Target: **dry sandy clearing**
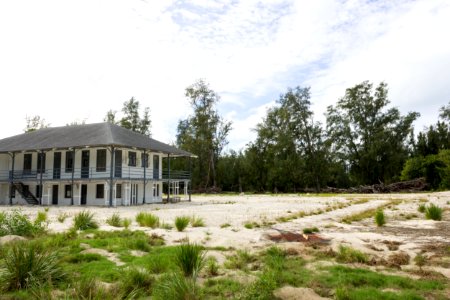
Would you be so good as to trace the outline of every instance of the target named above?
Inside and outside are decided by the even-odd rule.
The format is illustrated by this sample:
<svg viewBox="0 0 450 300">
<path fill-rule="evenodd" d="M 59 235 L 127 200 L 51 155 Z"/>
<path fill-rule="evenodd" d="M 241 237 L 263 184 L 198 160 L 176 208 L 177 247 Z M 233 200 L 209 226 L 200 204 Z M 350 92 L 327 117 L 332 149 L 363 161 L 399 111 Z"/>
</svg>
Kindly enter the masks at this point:
<svg viewBox="0 0 450 300">
<path fill-rule="evenodd" d="M 106 208 L 100 207 L 50 207 L 48 213 L 48 227 L 51 232 L 59 232 L 67 230 L 72 226 L 73 217 L 78 211 L 87 210 L 93 212 L 102 230 L 121 230 L 106 224 L 105 220 L 115 213 L 119 213 L 122 218 L 129 218 L 133 220 L 130 230 L 138 229 L 162 235 L 168 245 L 175 244 L 187 237 L 191 241 L 210 247 L 218 246 L 240 248 L 255 249 L 274 244 L 266 235 L 287 231 L 301 233 L 305 227 L 318 227 L 320 236 L 330 240 L 331 248 L 336 249 L 342 244 L 347 244 L 378 257 L 387 258 L 393 254 L 401 252 L 409 254 L 411 258 L 423 250 L 430 257 L 438 261 L 433 268 L 450 278 L 450 264 L 449 257 L 440 253 L 450 245 L 450 192 L 439 193 L 364 195 L 344 195 L 328 196 L 306 195 L 242 195 L 238 196 L 218 195 L 193 195 L 193 201 L 173 204 L 157 204 L 129 207 Z M 150 212 L 158 216 L 162 222 L 173 224 L 175 217 L 183 215 L 201 217 L 204 221 L 205 227 L 189 227 L 183 232 L 159 228 L 155 229 L 139 227 L 134 220 L 137 213 L 142 211 Z M 372 217 L 348 224 L 341 222 L 344 217 L 376 208 L 383 206 L 387 219 L 386 227 L 377 228 Z M 433 203 L 444 208 L 443 221 L 426 220 L 423 214 L 416 211 L 419 205 Z M 18 208 L 32 218 L 45 208 L 28 206 L 16 207 L 0 206 L 0 212 Z M 62 223 L 58 222 L 58 215 L 65 213 L 70 216 Z M 301 243 L 282 243 L 286 247 L 302 247 Z M 249 229 L 245 227 L 245 223 L 252 223 L 254 228 Z M 304 216 L 292 218 L 302 212 Z"/>
</svg>

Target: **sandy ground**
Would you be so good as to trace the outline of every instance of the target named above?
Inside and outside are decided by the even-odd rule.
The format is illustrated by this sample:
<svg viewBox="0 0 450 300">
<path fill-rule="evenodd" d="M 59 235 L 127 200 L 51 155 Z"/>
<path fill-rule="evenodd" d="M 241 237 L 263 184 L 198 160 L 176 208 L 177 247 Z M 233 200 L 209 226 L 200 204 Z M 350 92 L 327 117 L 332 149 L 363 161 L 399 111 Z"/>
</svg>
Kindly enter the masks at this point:
<svg viewBox="0 0 450 300">
<path fill-rule="evenodd" d="M 61 232 L 69 229 L 72 225 L 74 215 L 80 211 L 87 210 L 93 212 L 102 230 L 121 230 L 106 224 L 105 220 L 115 213 L 119 213 L 122 218 L 129 218 L 133 220 L 130 230 L 138 229 L 162 235 L 168 245 L 175 244 L 186 238 L 209 247 L 227 247 L 257 249 L 273 244 L 266 235 L 284 231 L 299 233 L 306 227 L 319 227 L 320 236 L 330 240 L 331 247 L 336 249 L 343 243 L 380 257 L 386 257 L 399 251 L 407 253 L 413 258 L 416 254 L 425 249 L 427 255 L 433 256 L 444 247 L 450 247 L 450 192 L 439 193 L 366 195 L 342 195 L 325 197 L 312 195 L 242 195 L 238 196 L 218 195 L 194 195 L 191 202 L 184 202 L 173 204 L 155 204 L 140 206 L 108 208 L 99 207 L 59 206 L 50 207 L 48 211 L 48 227 L 51 232 Z M 139 227 L 134 220 L 138 212 L 150 212 L 158 216 L 161 222 L 173 224 L 175 217 L 183 215 L 201 217 L 204 221 L 205 227 L 188 227 L 184 232 L 179 232 L 175 229 L 155 229 Z M 384 205 L 394 200 L 401 202 L 384 209 L 388 220 L 386 226 L 380 228 L 376 227 L 372 218 L 349 224 L 341 223 L 343 217 Z M 426 220 L 423 214 L 416 211 L 420 203 L 433 203 L 445 209 L 442 221 Z M 8 211 L 12 209 L 20 209 L 32 218 L 45 207 L 19 206 L 0 206 L 0 211 Z M 281 223 L 277 218 L 294 214 L 304 212 L 307 216 Z M 450 278 L 450 261 L 443 261 L 438 271 Z M 247 229 L 243 226 L 248 222 L 262 225 L 258 228 Z M 69 217 L 62 223 L 58 222 L 57 217 L 65 212 Z M 388 242 L 398 243 L 398 249 L 388 249 Z"/>
</svg>

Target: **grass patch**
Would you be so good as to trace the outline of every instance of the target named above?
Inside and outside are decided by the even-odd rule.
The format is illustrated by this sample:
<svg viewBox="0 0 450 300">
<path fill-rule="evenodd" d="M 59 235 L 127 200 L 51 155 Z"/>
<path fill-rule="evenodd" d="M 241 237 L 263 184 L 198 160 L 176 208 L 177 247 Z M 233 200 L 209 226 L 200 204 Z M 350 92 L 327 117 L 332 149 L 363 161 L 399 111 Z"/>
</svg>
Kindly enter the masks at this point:
<svg viewBox="0 0 450 300">
<path fill-rule="evenodd" d="M 175 219 L 175 226 L 179 232 L 185 231 L 183 230 L 189 225 L 191 218 L 187 216 L 177 216 Z"/>
<path fill-rule="evenodd" d="M 205 225 L 203 218 L 194 216 L 192 216 L 190 220 L 190 223 L 192 227 L 204 227 Z"/>
<path fill-rule="evenodd" d="M 186 277 L 191 277 L 195 278 L 204 266 L 205 262 L 205 253 L 202 247 L 196 244 L 192 244 L 188 242 L 179 246 L 177 249 L 175 259 L 177 265 Z"/>
<path fill-rule="evenodd" d="M 64 221 L 70 216 L 67 213 L 63 212 L 62 212 L 58 214 L 57 218 L 58 222 L 63 223 L 64 223 Z"/>
<path fill-rule="evenodd" d="M 356 249 L 346 246 L 340 245 L 336 256 L 336 260 L 339 262 L 348 263 L 367 263 L 368 261 L 368 256 L 362 252 Z"/>
<path fill-rule="evenodd" d="M 244 270 L 244 271 L 248 269 L 248 265 L 256 261 L 256 256 L 252 254 L 246 250 L 237 250 L 235 254 L 228 257 L 224 264 L 224 267 L 230 269 L 237 269 Z"/>
<path fill-rule="evenodd" d="M 441 221 L 442 219 L 442 215 L 443 209 L 433 204 L 431 204 L 426 208 L 425 212 L 425 216 L 427 219 L 431 219 L 437 221 Z"/>
<path fill-rule="evenodd" d="M 159 226 L 159 217 L 156 216 L 156 215 L 149 213 L 141 212 L 136 215 L 136 222 L 142 227 L 148 227 L 155 228 Z"/>
<path fill-rule="evenodd" d="M 106 223 L 111 226 L 117 227 L 121 227 L 123 226 L 123 222 L 119 214 L 120 213 L 114 213 L 112 216 L 106 219 Z"/>
<path fill-rule="evenodd" d="M 425 213 L 426 209 L 426 208 L 425 204 L 421 204 L 419 205 L 417 210 L 419 211 L 417 212 L 424 213 Z"/>
<path fill-rule="evenodd" d="M 85 210 L 75 215 L 73 227 L 78 230 L 96 229 L 100 226 L 98 224 L 94 219 L 94 214 L 86 210 Z"/>
<path fill-rule="evenodd" d="M 385 217 L 383 210 L 377 210 L 374 217 L 376 225 L 379 227 L 380 227 L 384 226 L 386 222 Z"/>
<path fill-rule="evenodd" d="M 231 226 L 231 224 L 227 223 L 223 223 L 225 224 L 221 224 L 220 227 L 221 228 L 226 228 Z"/>
<path fill-rule="evenodd" d="M 20 210 L 14 209 L 10 213 L 4 212 L 0 212 L 0 236 L 9 235 L 16 235 L 28 237 L 34 237 L 44 233 L 46 229 L 44 222 L 31 222 L 27 216 L 23 214 Z"/>
<path fill-rule="evenodd" d="M 304 234 L 310 234 L 319 232 L 319 229 L 317 227 L 314 227 L 310 228 L 304 228 L 303 231 Z"/>
</svg>

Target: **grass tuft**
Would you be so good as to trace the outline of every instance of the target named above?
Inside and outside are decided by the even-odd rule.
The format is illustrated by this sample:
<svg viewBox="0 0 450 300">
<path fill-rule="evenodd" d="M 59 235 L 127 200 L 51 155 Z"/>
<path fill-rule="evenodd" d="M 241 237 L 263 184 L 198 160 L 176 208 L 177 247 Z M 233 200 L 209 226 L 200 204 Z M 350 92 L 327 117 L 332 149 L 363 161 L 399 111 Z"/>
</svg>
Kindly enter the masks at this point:
<svg viewBox="0 0 450 300">
<path fill-rule="evenodd" d="M 123 222 L 119 214 L 118 213 L 114 213 L 112 216 L 106 219 L 106 223 L 111 226 L 117 227 L 121 227 L 123 226 Z"/>
<path fill-rule="evenodd" d="M 57 217 L 58 222 L 63 223 L 64 223 L 64 222 L 69 215 L 67 213 L 63 212 L 61 213 L 59 213 Z"/>
<path fill-rule="evenodd" d="M 303 231 L 304 234 L 311 234 L 317 232 L 319 232 L 319 229 L 317 227 L 313 227 L 311 228 L 304 228 Z"/>
<path fill-rule="evenodd" d="M 74 219 L 74 223 L 73 227 L 77 230 L 97 229 L 99 227 L 98 223 L 94 220 L 94 214 L 86 210 L 85 210 L 75 215 Z"/>
<path fill-rule="evenodd" d="M 431 219 L 437 221 L 443 220 L 442 219 L 442 215 L 443 209 L 433 204 L 431 204 L 426 208 L 425 212 L 425 216 L 427 219 Z"/>
<path fill-rule="evenodd" d="M 190 223 L 192 227 L 204 227 L 205 225 L 203 218 L 194 216 L 192 216 L 190 220 Z"/>
<path fill-rule="evenodd" d="M 385 217 L 383 210 L 377 210 L 375 214 L 375 223 L 376 223 L 378 227 L 380 227 L 384 226 L 386 222 Z"/>
<path fill-rule="evenodd" d="M 136 215 L 136 222 L 142 227 L 148 227 L 155 228 L 159 226 L 159 217 L 156 216 L 156 215 L 149 213 L 141 212 Z"/>
<path fill-rule="evenodd" d="M 187 216 L 179 216 L 175 218 L 175 226 L 177 229 L 177 230 L 181 232 L 189 225 L 191 218 Z"/>
<path fill-rule="evenodd" d="M 203 249 L 201 246 L 187 242 L 181 245 L 177 249 L 175 259 L 176 263 L 184 275 L 184 276 L 189 277 L 196 278 L 198 274 L 204 266 L 205 262 L 205 254 Z"/>
<path fill-rule="evenodd" d="M 0 288 L 4 291 L 11 291 L 31 288 L 61 280 L 63 276 L 56 253 L 47 251 L 35 244 L 25 243 L 14 243 L 11 247 L 5 254 L 2 263 L 0 277 Z"/>
<path fill-rule="evenodd" d="M 33 237 L 38 235 L 44 233 L 46 229 L 45 224 L 38 222 L 32 223 L 27 216 L 23 214 L 20 210 L 14 210 L 9 213 L 3 212 L 0 213 L 0 236 L 9 235 L 16 235 L 29 237 Z"/>
<path fill-rule="evenodd" d="M 346 246 L 340 245 L 339 248 L 336 258 L 338 262 L 351 263 L 367 263 L 368 261 L 368 256 L 362 252 L 356 249 Z"/>
<path fill-rule="evenodd" d="M 420 204 L 418 207 L 418 212 L 423 213 L 425 213 L 426 208 L 425 204 Z"/>
</svg>

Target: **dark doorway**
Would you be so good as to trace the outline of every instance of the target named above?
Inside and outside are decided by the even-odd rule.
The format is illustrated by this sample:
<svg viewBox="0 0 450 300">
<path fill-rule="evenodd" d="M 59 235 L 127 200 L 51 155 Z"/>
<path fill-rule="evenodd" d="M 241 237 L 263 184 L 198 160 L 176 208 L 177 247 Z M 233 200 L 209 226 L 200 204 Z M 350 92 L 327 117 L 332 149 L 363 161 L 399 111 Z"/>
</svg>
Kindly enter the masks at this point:
<svg viewBox="0 0 450 300">
<path fill-rule="evenodd" d="M 53 170 L 53 179 L 60 179 L 61 171 L 61 152 L 56 152 L 54 153 Z"/>
<path fill-rule="evenodd" d="M 114 172 L 114 176 L 117 178 L 121 178 L 122 176 L 122 150 L 115 150 L 115 159 Z"/>
<path fill-rule="evenodd" d="M 53 185 L 52 190 L 52 203 L 53 205 L 57 205 L 58 203 L 59 187 L 58 185 Z"/>
<path fill-rule="evenodd" d="M 153 158 L 153 179 L 160 179 L 159 176 L 159 157 L 158 155 L 154 155 Z"/>
<path fill-rule="evenodd" d="M 26 154 L 24 154 L 23 169 L 23 174 L 31 174 L 32 162 L 32 154 L 30 153 Z"/>
<path fill-rule="evenodd" d="M 81 184 L 81 200 L 80 204 L 82 205 L 86 205 L 87 201 L 87 185 L 83 184 L 82 186 Z"/>
<path fill-rule="evenodd" d="M 89 157 L 90 151 L 88 150 L 84 150 L 82 151 L 81 168 L 81 178 L 89 178 Z"/>
</svg>

